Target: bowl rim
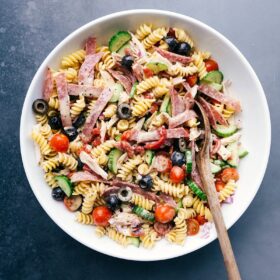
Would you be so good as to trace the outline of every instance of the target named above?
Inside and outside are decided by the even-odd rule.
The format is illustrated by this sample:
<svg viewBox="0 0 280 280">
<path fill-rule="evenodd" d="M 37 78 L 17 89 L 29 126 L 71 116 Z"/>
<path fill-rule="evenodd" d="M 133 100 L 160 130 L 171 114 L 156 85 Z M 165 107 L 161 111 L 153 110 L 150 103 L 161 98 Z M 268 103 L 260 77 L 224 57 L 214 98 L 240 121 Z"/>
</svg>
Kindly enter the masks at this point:
<svg viewBox="0 0 280 280">
<path fill-rule="evenodd" d="M 232 42 L 219 32 L 201 21 L 189 16 L 167 10 L 153 9 L 131 9 L 109 14 L 98 18 L 85 24 L 72 32 L 61 41 L 48 55 L 37 70 L 31 82 L 26 95 L 25 98 L 22 110 L 20 124 L 20 148 L 23 165 L 27 179 L 32 190 L 40 205 L 51 219 L 66 233 L 74 239 L 91 249 L 110 256 L 128 260 L 141 261 L 157 261 L 182 256 L 195 251 L 209 244 L 217 238 L 216 231 L 213 236 L 207 239 L 207 242 L 202 242 L 190 252 L 170 252 L 170 256 L 166 257 L 157 256 L 156 258 L 151 258 L 145 259 L 138 256 L 132 257 L 126 257 L 111 250 L 101 250 L 88 245 L 83 239 L 78 236 L 73 234 L 56 219 L 56 216 L 49 213 L 47 205 L 40 199 L 38 189 L 32 186 L 31 181 L 31 171 L 27 165 L 27 158 L 23 158 L 25 144 L 24 139 L 26 132 L 24 129 L 24 120 L 29 109 L 27 104 L 32 95 L 36 82 L 44 70 L 47 66 L 47 63 L 54 53 L 74 37 L 90 27 L 103 22 L 127 15 L 141 14 L 162 15 L 167 17 L 171 16 L 185 21 L 193 23 L 201 27 L 220 39 L 234 52 L 238 55 L 242 62 L 250 73 L 260 93 L 260 97 L 263 104 L 266 128 L 266 143 L 264 149 L 263 167 L 259 176 L 258 187 L 254 190 L 248 203 L 237 216 L 230 221 L 227 226 L 227 229 L 231 228 L 240 218 L 251 204 L 256 194 L 260 187 L 264 177 L 268 163 L 271 146 L 271 123 L 269 109 L 265 94 L 261 84 L 255 72 L 250 64 L 244 56 Z"/>
</svg>

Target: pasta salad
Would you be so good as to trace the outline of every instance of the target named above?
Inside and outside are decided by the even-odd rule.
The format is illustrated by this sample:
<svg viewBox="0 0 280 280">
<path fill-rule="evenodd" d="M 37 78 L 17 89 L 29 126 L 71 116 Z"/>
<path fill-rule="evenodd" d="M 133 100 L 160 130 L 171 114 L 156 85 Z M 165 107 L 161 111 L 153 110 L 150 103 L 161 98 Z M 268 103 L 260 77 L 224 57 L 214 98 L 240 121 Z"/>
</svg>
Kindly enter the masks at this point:
<svg viewBox="0 0 280 280">
<path fill-rule="evenodd" d="M 58 70 L 47 68 L 41 98 L 34 101 L 32 107 L 37 122 L 32 131 L 39 164 L 44 171 L 47 184 L 52 188 L 51 195 L 57 201 L 63 201 L 68 210 L 76 213 L 76 222 L 95 227 L 96 234 L 100 237 L 107 236 L 123 246 L 132 245 L 152 248 L 158 240 L 165 238 L 172 243 L 183 245 L 187 237 L 198 234 L 201 228 L 212 221 L 212 217 L 196 163 L 196 157 L 204 132 L 200 116 L 195 104 L 198 101 L 205 111 L 211 125 L 211 170 L 215 179 L 217 194 L 221 203 L 231 203 L 237 187 L 239 160 L 249 153 L 240 145 L 241 127 L 235 116 L 241 111 L 240 103 L 229 94 L 229 82 L 224 80 L 223 74 L 209 52 L 197 49 L 192 39 L 185 30 L 174 27 L 155 27 L 149 24 L 143 24 L 135 32 L 127 31 L 118 31 L 110 39 L 107 45 L 98 46 L 98 38 L 91 37 L 86 40 L 85 47 L 63 57 Z"/>
</svg>

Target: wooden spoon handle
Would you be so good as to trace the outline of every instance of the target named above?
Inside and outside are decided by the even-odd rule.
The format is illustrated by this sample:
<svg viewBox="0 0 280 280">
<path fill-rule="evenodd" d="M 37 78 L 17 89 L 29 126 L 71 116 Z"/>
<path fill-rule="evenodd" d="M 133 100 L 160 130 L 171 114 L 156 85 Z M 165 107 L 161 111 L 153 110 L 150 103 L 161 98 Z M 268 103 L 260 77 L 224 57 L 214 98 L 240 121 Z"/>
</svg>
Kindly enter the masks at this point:
<svg viewBox="0 0 280 280">
<path fill-rule="evenodd" d="M 214 182 L 213 177 L 211 173 L 209 161 L 203 156 L 199 155 L 197 159 L 198 159 L 198 163 L 201 179 L 204 186 L 205 190 L 208 200 L 209 207 L 212 214 L 216 229 L 221 249 L 223 255 L 224 261 L 228 276 L 228 279 L 233 280 L 240 280 L 241 278 L 235 258 L 231 244 L 221 211 L 220 204 L 216 191 Z"/>
</svg>

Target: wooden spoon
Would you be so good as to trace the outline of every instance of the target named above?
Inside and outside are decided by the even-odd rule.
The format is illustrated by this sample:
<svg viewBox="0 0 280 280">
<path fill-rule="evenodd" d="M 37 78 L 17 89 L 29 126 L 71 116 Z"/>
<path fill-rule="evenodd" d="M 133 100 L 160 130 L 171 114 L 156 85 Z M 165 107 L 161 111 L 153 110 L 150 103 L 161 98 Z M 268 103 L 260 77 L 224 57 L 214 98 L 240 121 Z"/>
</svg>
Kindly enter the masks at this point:
<svg viewBox="0 0 280 280">
<path fill-rule="evenodd" d="M 228 276 L 228 279 L 233 280 L 237 280 L 241 279 L 241 278 L 235 258 L 231 244 L 223 218 L 218 197 L 216 190 L 214 181 L 212 173 L 211 174 L 209 153 L 210 147 L 210 141 L 211 133 L 209 121 L 204 110 L 200 104 L 197 101 L 196 104 L 201 112 L 203 119 L 204 123 L 205 133 L 204 142 L 202 147 L 198 154 L 197 159 L 197 164 L 201 179 L 205 192 L 207 196 L 208 203 L 212 214 L 218 237 L 221 249 L 223 255 L 224 261 Z"/>
</svg>

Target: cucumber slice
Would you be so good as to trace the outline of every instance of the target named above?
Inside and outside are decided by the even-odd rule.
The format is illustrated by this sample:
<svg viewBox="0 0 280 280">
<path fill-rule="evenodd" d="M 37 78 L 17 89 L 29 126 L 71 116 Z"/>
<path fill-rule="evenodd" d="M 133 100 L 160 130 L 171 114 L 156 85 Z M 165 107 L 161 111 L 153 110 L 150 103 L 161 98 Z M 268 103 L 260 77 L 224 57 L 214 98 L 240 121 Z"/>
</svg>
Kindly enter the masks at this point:
<svg viewBox="0 0 280 280">
<path fill-rule="evenodd" d="M 217 70 L 213 71 L 211 71 L 201 80 L 208 83 L 212 83 L 221 84 L 223 80 L 223 75 L 221 71 Z"/>
<path fill-rule="evenodd" d="M 214 174 L 220 172 L 222 168 L 220 168 L 222 167 L 213 163 L 210 163 L 211 172 Z"/>
<path fill-rule="evenodd" d="M 216 134 L 221 137 L 227 137 L 233 135 L 238 129 L 236 125 L 232 124 L 228 126 L 220 125 L 216 125 L 216 129 L 214 129 L 215 134 Z"/>
<path fill-rule="evenodd" d="M 165 64 L 160 62 L 150 62 L 146 64 L 146 67 L 151 70 L 152 70 L 154 74 L 157 74 L 162 71 L 166 71 L 168 68 L 169 67 Z"/>
<path fill-rule="evenodd" d="M 67 176 L 63 175 L 58 175 L 60 176 L 55 176 L 56 182 L 57 180 L 58 185 L 64 192 L 67 196 L 68 197 L 70 197 L 72 194 L 73 190 L 73 186 L 71 182 Z"/>
<path fill-rule="evenodd" d="M 116 137 L 115 135 L 115 140 L 118 141 L 122 140 L 121 139 L 121 135 L 117 135 Z"/>
<path fill-rule="evenodd" d="M 123 56 L 127 55 L 125 53 L 125 49 L 130 48 L 130 43 L 127 43 L 121 47 L 121 48 L 116 52 L 122 56 Z"/>
<path fill-rule="evenodd" d="M 149 165 L 153 164 L 152 163 L 153 157 L 154 159 L 155 152 L 151 150 L 147 150 L 145 153 L 144 159 L 145 157 L 145 162 Z"/>
<path fill-rule="evenodd" d="M 182 208 L 183 208 L 183 206 L 182 199 L 180 199 L 177 203 L 177 209 Z"/>
<path fill-rule="evenodd" d="M 154 222 L 155 219 L 154 214 L 143 208 L 139 206 L 134 206 L 132 210 L 133 212 L 134 213 L 139 216 L 146 220 L 151 221 L 149 222 Z"/>
<path fill-rule="evenodd" d="M 209 86 L 210 86 L 215 89 L 215 90 L 220 91 L 222 90 L 223 86 L 222 84 L 212 83 L 210 83 Z"/>
<path fill-rule="evenodd" d="M 202 200 L 206 201 L 207 199 L 207 197 L 205 193 L 198 187 L 196 183 L 190 180 L 187 180 L 187 184 L 189 187 L 194 193 L 196 195 Z"/>
<path fill-rule="evenodd" d="M 111 98 L 109 102 L 112 103 L 117 102 L 119 99 L 120 95 L 123 90 L 122 84 L 121 86 L 119 83 L 116 83 L 113 89 L 114 90 L 113 95 Z"/>
<path fill-rule="evenodd" d="M 136 247 L 139 247 L 140 245 L 140 239 L 136 237 L 127 237 L 128 241 L 128 243 Z"/>
<path fill-rule="evenodd" d="M 139 82 L 135 82 L 133 85 L 129 95 L 130 98 L 133 98 L 136 92 L 137 87 L 138 83 Z"/>
<path fill-rule="evenodd" d="M 111 150 L 108 156 L 108 169 L 115 174 L 117 174 L 117 162 L 119 158 L 122 154 L 122 152 L 116 148 Z"/>
<path fill-rule="evenodd" d="M 170 96 L 168 92 L 167 94 L 165 94 L 163 101 L 160 108 L 160 112 L 167 112 L 167 108 L 170 101 Z"/>
<path fill-rule="evenodd" d="M 171 116 L 172 115 L 172 111 L 171 102 L 169 101 L 167 108 L 167 113 Z"/>
<path fill-rule="evenodd" d="M 186 168 L 187 174 L 190 174 L 192 171 L 192 153 L 190 149 L 187 149 L 185 153 L 186 161 Z"/>
<path fill-rule="evenodd" d="M 243 158 L 247 156 L 249 153 L 246 149 L 242 148 L 241 147 L 238 151 L 238 154 L 239 158 Z"/>
<path fill-rule="evenodd" d="M 234 167 L 237 167 L 239 163 L 239 157 L 238 148 L 238 144 L 239 143 L 235 142 L 230 144 L 227 146 L 227 149 L 231 152 L 231 156 L 229 160 L 227 160 L 227 162 L 230 166 Z"/>
<path fill-rule="evenodd" d="M 117 52 L 122 47 L 129 41 L 131 40 L 131 36 L 129 32 L 125 31 L 118 31 L 117 33 L 113 35 L 109 41 L 109 50 L 112 52 Z"/>
</svg>

